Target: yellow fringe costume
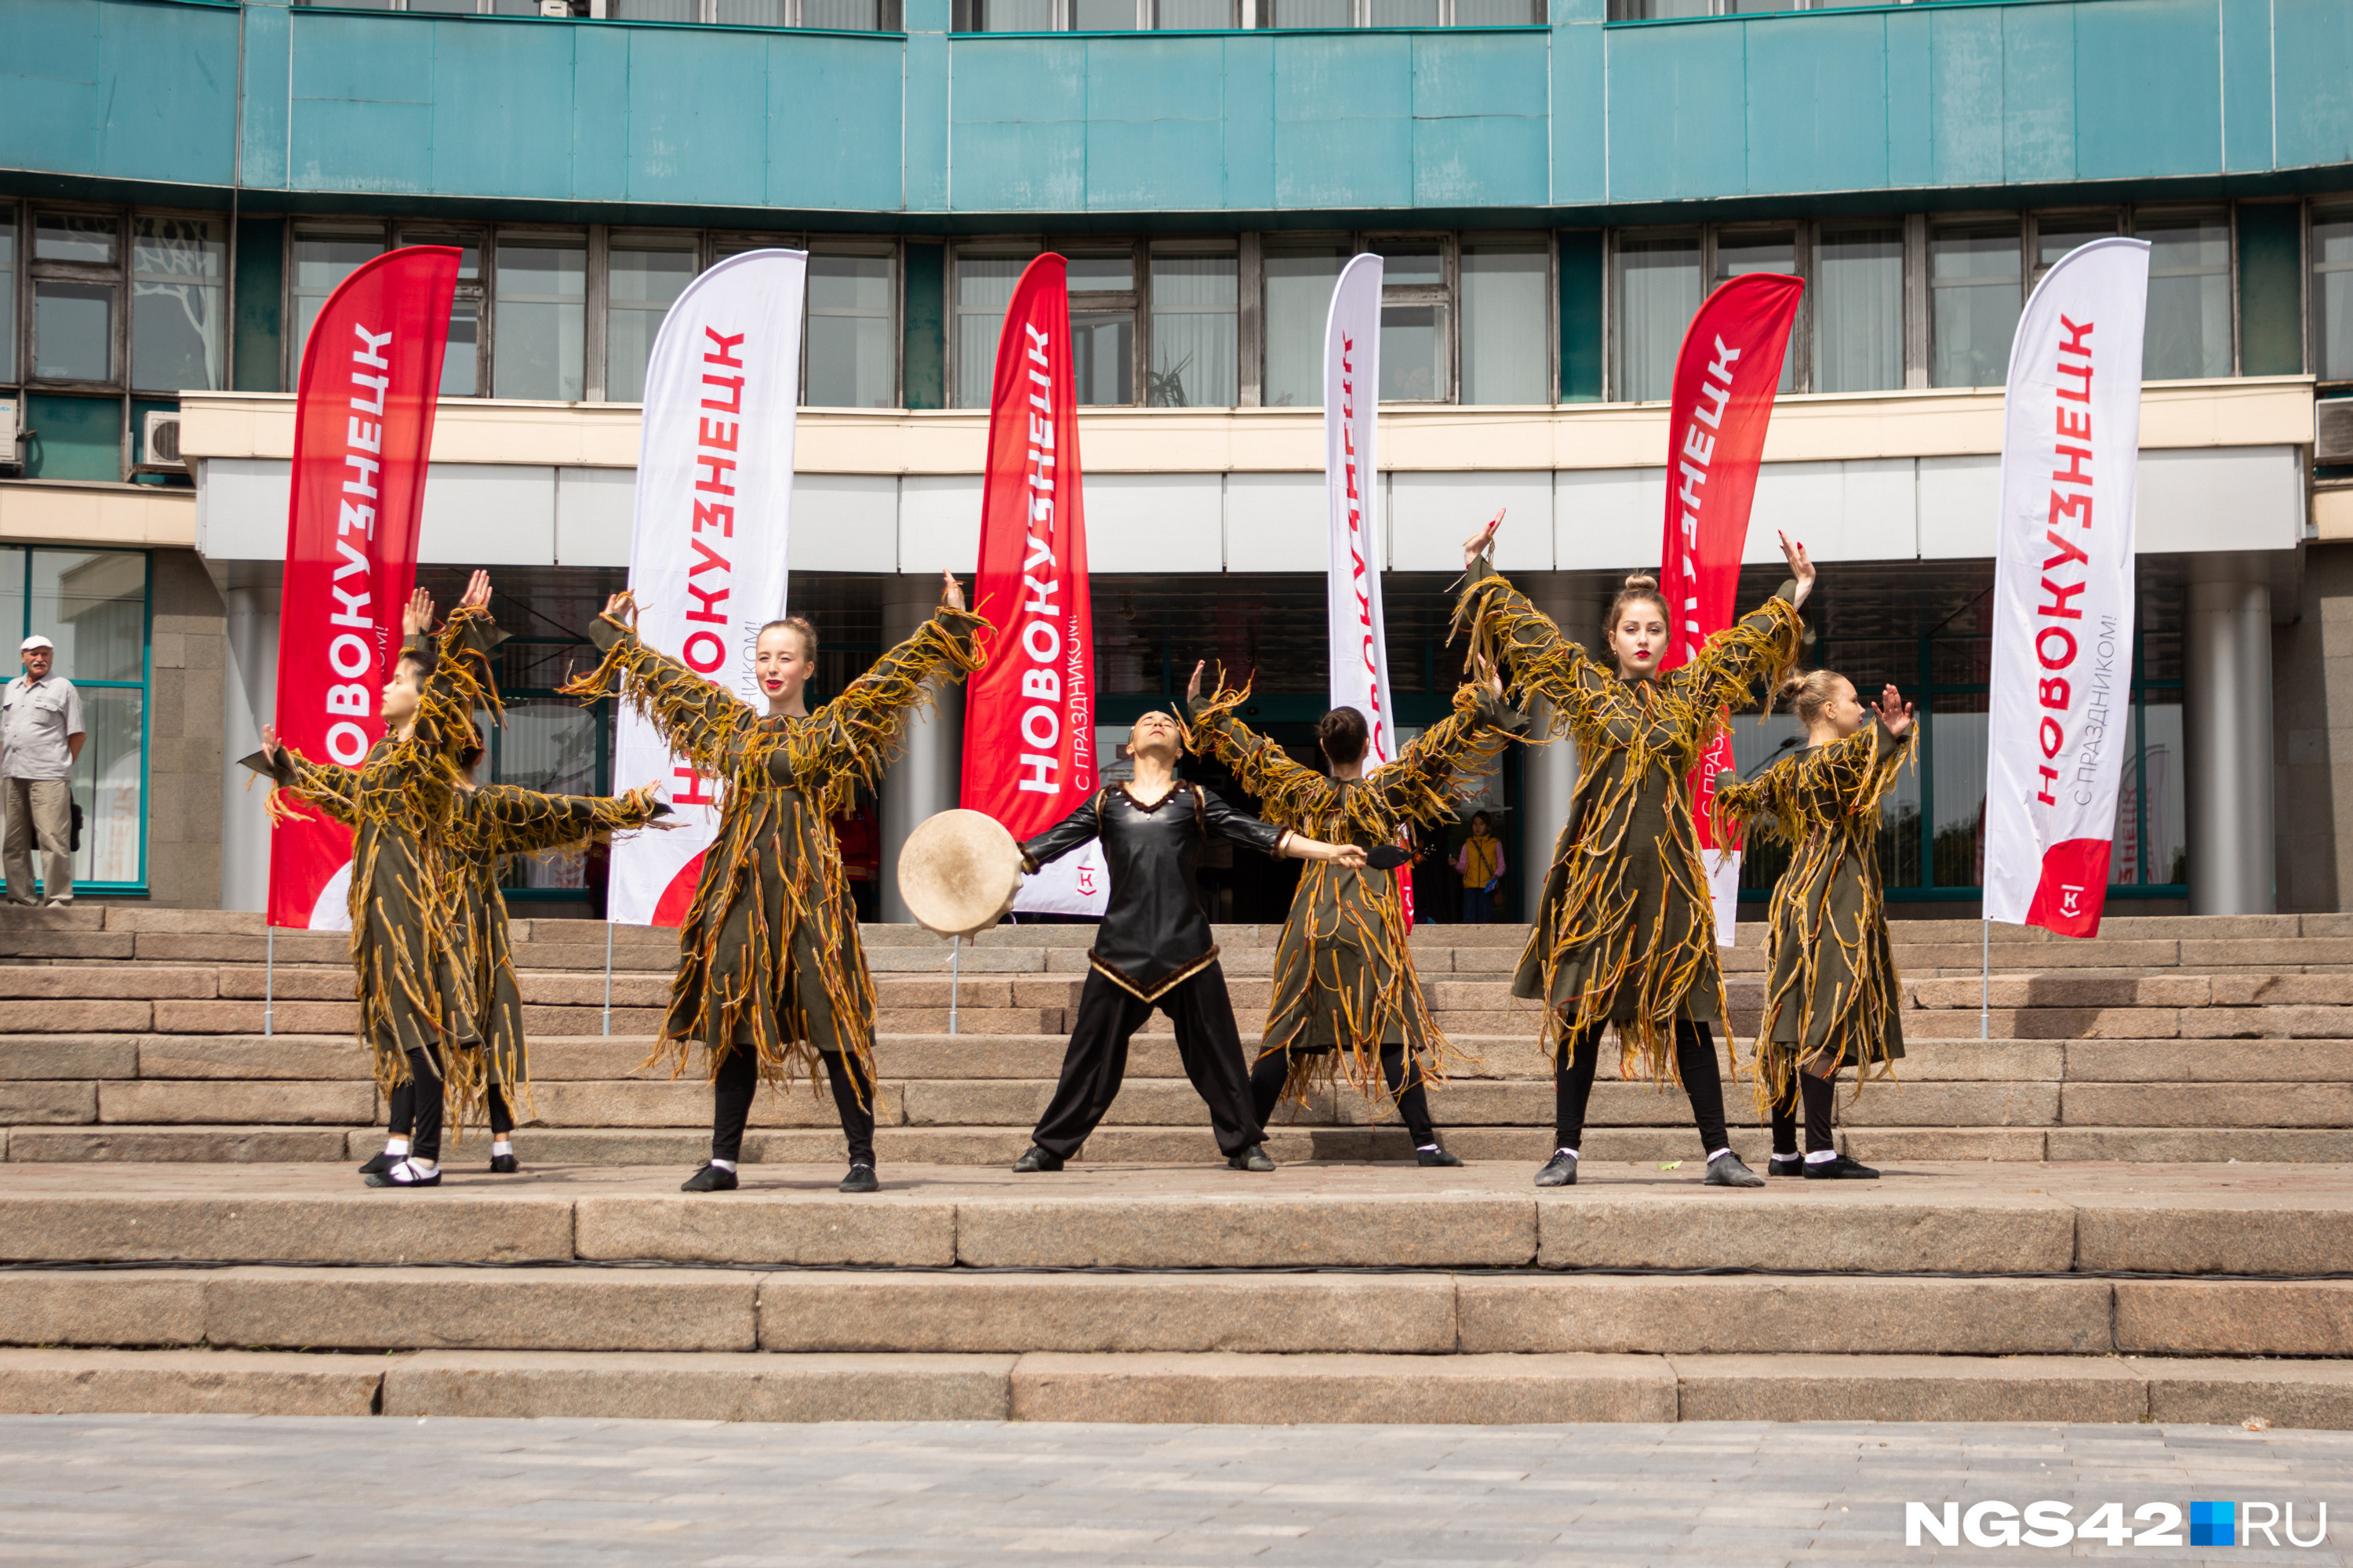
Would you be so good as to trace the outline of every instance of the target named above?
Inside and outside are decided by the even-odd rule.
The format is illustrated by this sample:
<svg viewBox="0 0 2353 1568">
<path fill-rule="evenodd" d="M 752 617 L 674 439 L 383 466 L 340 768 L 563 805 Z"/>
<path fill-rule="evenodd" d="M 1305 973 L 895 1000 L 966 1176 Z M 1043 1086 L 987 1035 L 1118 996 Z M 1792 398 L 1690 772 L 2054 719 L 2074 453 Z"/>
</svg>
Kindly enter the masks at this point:
<svg viewBox="0 0 2353 1568">
<path fill-rule="evenodd" d="M 1655 679 L 1628 680 L 1597 663 L 1482 560 L 1468 574 L 1454 621 L 1505 673 L 1514 695 L 1541 697 L 1548 705 L 1550 734 L 1573 736 L 1581 760 L 1570 817 L 1558 840 L 1533 933 L 1515 972 L 1513 995 L 1546 1002 L 1546 1043 L 1561 1061 L 1585 1030 L 1606 1022 L 1617 1025 L 1622 1074 L 1677 1081 L 1672 1038 L 1676 1019 L 1722 1024 L 1730 1015 L 1718 961 L 1709 885 L 1702 864 L 1685 779 L 1722 725 L 1726 707 L 1749 704 L 1753 684 L 1776 683 L 1795 661 L 1803 627 L 1790 601 L 1778 596 L 1735 625 L 1710 637 L 1692 662 Z"/>
<path fill-rule="evenodd" d="M 1715 794 L 1717 818 L 1730 829 L 1752 824 L 1792 846 L 1793 857 L 1772 893 L 1767 937 L 1769 987 L 1758 1046 L 1763 1066 L 1757 1091 L 1763 1103 L 1788 1094 L 1795 1069 L 1825 1077 L 1848 1064 L 1857 1067 L 1857 1090 L 1868 1075 L 1893 1076 L 1891 1062 L 1903 1056 L 1900 983 L 1887 930 L 1877 851 L 1882 803 L 1911 756 L 1914 727 L 1896 737 L 1876 720 L 1834 745 L 1810 747 L 1779 761 L 1750 783 L 1719 774 Z"/>
<path fill-rule="evenodd" d="M 720 821 L 681 931 L 681 959 L 660 1039 L 649 1062 L 670 1057 L 674 1074 L 683 1072 L 692 1044 L 704 1045 L 712 1079 L 740 1037 L 754 1048 L 762 1079 L 778 1085 L 796 1075 L 819 1086 L 821 1053 L 852 1055 L 871 1081 L 874 995 L 831 820 L 881 777 L 909 716 L 930 704 L 934 676 L 962 677 L 984 662 L 976 636 L 987 623 L 971 611 L 941 608 L 932 620 L 807 718 L 763 716 L 730 692 L 642 643 L 632 626 L 602 616 L 591 631 L 606 652 L 602 664 L 562 688 L 585 702 L 616 692 L 652 723 L 663 740 L 723 789 Z"/>
<path fill-rule="evenodd" d="M 1453 1048 L 1431 1020 L 1413 962 L 1397 874 L 1312 861 L 1304 866 L 1274 956 L 1272 1001 L 1261 1054 L 1292 1052 L 1282 1098 L 1303 1107 L 1315 1088 L 1331 1086 L 1341 1074 L 1372 1101 L 1383 1097 L 1379 1046 L 1400 1044 L 1419 1061 L 1419 1082 L 1441 1086 Z M 1456 787 L 1483 772 L 1525 720 L 1474 684 L 1459 689 L 1451 715 L 1416 737 L 1397 758 L 1365 779 L 1338 779 L 1304 767 L 1234 715 L 1250 691 L 1223 689 L 1191 704 L 1193 747 L 1221 760 L 1260 805 L 1263 820 L 1313 839 L 1366 847 L 1396 843 L 1406 823 L 1450 821 L 1457 811 Z"/>
<path fill-rule="evenodd" d="M 459 900 L 448 868 L 448 842 L 463 779 L 456 759 L 474 741 L 473 714 L 500 711 L 489 655 L 498 637 L 487 610 L 460 607 L 431 645 L 415 726 L 406 739 L 389 736 L 376 743 L 356 770 L 311 762 L 286 747 L 278 757 L 248 758 L 274 779 L 267 807 L 275 821 L 297 817 L 287 798 L 307 802 L 356 830 L 350 895 L 352 957 L 360 1007 L 359 1040 L 374 1052 L 378 1084 L 386 1090 L 408 1079 L 407 1051 L 426 1049 L 454 1086 L 477 1071 L 455 1047 L 480 1037 L 470 983 L 467 982 L 456 942 Z"/>
</svg>

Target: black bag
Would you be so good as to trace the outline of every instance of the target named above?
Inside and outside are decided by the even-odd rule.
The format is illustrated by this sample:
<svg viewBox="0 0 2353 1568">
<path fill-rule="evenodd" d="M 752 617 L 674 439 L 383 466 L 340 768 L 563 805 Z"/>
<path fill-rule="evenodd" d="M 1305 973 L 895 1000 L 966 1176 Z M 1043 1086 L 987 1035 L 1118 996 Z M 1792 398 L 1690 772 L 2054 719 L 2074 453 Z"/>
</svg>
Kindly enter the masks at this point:
<svg viewBox="0 0 2353 1568">
<path fill-rule="evenodd" d="M 78 853 L 81 846 L 84 814 L 79 801 L 69 801 L 69 852 Z"/>
</svg>

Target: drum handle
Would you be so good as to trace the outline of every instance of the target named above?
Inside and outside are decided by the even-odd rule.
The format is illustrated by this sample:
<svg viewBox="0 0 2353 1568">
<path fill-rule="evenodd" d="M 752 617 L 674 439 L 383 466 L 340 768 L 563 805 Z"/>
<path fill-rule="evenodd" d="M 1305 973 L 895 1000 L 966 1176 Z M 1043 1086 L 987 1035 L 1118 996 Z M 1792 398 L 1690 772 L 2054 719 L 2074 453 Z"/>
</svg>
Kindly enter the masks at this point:
<svg viewBox="0 0 2353 1568">
<path fill-rule="evenodd" d="M 958 991 L 960 977 L 959 959 L 961 938 L 952 936 L 951 969 L 951 1002 L 948 1033 L 953 1036 L 958 1033 Z"/>
</svg>

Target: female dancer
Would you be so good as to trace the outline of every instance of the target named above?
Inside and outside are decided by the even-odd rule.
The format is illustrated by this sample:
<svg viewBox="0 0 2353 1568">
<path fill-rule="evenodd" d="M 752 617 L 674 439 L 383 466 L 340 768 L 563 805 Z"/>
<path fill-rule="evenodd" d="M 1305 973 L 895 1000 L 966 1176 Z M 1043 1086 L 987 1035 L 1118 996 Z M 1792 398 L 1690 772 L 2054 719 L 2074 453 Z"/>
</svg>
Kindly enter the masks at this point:
<svg viewBox="0 0 2353 1568">
<path fill-rule="evenodd" d="M 449 938 L 458 916 L 444 847 L 462 780 L 457 759 L 473 739 L 472 714 L 499 706 L 490 668 L 489 577 L 478 570 L 438 641 L 425 637 L 433 619 L 431 596 L 417 589 L 404 613 L 405 645 L 381 702 L 386 731 L 355 771 L 311 762 L 279 742 L 272 727 L 263 728 L 264 752 L 248 760 L 274 779 L 268 808 L 277 821 L 296 816 L 280 796 L 307 800 L 356 825 L 350 898 L 361 1039 L 375 1052 L 377 1081 L 388 1093 L 405 1082 L 417 1085 L 415 1135 L 408 1156 L 367 1177 L 370 1185 L 406 1188 L 438 1185 L 443 1081 L 452 1070 L 464 1070 L 456 1046 L 480 1037 L 471 996 Z"/>
<path fill-rule="evenodd" d="M 755 641 L 755 673 L 768 709 L 763 716 L 731 693 L 638 641 L 629 592 L 613 596 L 592 633 L 607 653 L 601 665 L 562 689 L 587 700 L 617 691 L 704 777 L 724 781 L 721 819 L 681 931 L 682 958 L 656 1055 L 669 1054 L 680 1073 L 696 1042 L 706 1050 L 714 1093 L 712 1156 L 681 1188 L 693 1192 L 735 1190 L 742 1139 L 759 1081 L 815 1080 L 822 1062 L 849 1147 L 844 1192 L 877 1191 L 872 1139 L 874 991 L 860 942 L 855 909 L 830 822 L 862 785 L 873 786 L 908 715 L 928 702 L 934 677 L 960 678 L 984 662 L 974 638 L 986 622 L 967 609 L 955 576 L 946 573 L 940 612 L 813 715 L 803 699 L 818 651 L 814 628 L 799 617 L 767 623 Z"/>
<path fill-rule="evenodd" d="M 1795 660 L 1802 626 L 1797 615 L 1816 575 L 1801 546 L 1781 541 L 1797 585 L 1734 626 L 1709 637 L 1687 663 L 1664 675 L 1657 668 L 1672 635 L 1672 615 L 1651 577 L 1629 576 L 1604 624 L 1615 671 L 1598 665 L 1493 570 L 1486 558 L 1501 514 L 1465 544 L 1467 578 L 1456 621 L 1472 629 L 1476 649 L 1495 649 L 1514 687 L 1546 700 L 1555 723 L 1577 739 L 1581 774 L 1542 895 L 1539 916 L 1514 981 L 1514 997 L 1544 1000 L 1556 1068 L 1556 1152 L 1535 1178 L 1539 1187 L 1572 1185 L 1603 1029 L 1617 1024 L 1622 1069 L 1677 1078 L 1688 1095 L 1708 1160 L 1704 1182 L 1721 1186 L 1762 1186 L 1730 1148 L 1710 1026 L 1730 1016 L 1718 966 L 1709 886 L 1701 863 L 1685 779 L 1710 743 L 1727 705 L 1746 700 L 1753 682 L 1778 680 Z"/>
<path fill-rule="evenodd" d="M 1824 669 L 1785 679 L 1778 693 L 1807 728 L 1807 746 L 1745 784 L 1728 771 L 1716 776 L 1715 811 L 1731 827 L 1756 821 L 1792 847 L 1794 858 L 1773 890 L 1767 939 L 1770 980 L 1759 1048 L 1763 1084 L 1769 1091 L 1773 1132 L 1772 1173 L 1819 1179 L 1873 1179 L 1879 1173 L 1837 1151 L 1832 1138 L 1832 1078 L 1841 1065 L 1854 1065 L 1860 1082 L 1903 1055 L 1899 985 L 1885 921 L 1877 854 L 1880 804 L 1911 751 L 1912 711 L 1890 683 L 1875 711 L 1862 705 L 1851 682 Z M 1795 1115 L 1803 1097 L 1807 1154 L 1798 1157 Z"/>
<path fill-rule="evenodd" d="M 1283 1097 L 1301 1107 L 1341 1073 L 1370 1100 L 1376 1098 L 1375 1060 L 1425 1167 L 1459 1167 L 1461 1160 L 1441 1147 L 1430 1116 L 1424 1085 L 1441 1083 L 1450 1045 L 1432 1022 L 1414 969 L 1395 874 L 1314 862 L 1303 871 L 1274 956 L 1272 1006 L 1250 1084 L 1261 1127 Z M 1234 715 L 1250 693 L 1224 688 L 1205 698 L 1198 663 L 1187 690 L 1195 747 L 1224 761 L 1271 822 L 1321 840 L 1366 847 L 1394 845 L 1407 822 L 1445 821 L 1454 814 L 1450 787 L 1483 770 L 1524 721 L 1501 705 L 1502 684 L 1492 665 L 1482 662 L 1479 680 L 1459 688 L 1451 716 L 1425 731 L 1368 781 L 1362 768 L 1368 737 L 1363 715 L 1352 707 L 1336 708 L 1318 722 L 1318 744 L 1331 768 L 1329 777 L 1303 767 Z"/>
</svg>

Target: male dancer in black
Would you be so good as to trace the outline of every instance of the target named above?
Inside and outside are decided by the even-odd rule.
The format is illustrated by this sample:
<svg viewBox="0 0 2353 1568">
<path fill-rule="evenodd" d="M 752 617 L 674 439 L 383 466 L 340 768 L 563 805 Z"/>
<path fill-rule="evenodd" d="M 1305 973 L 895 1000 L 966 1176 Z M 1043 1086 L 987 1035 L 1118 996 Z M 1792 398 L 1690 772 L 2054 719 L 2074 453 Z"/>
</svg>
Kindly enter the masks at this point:
<svg viewBox="0 0 2353 1568">
<path fill-rule="evenodd" d="M 1128 739 L 1134 780 L 1108 784 L 1058 825 L 1023 844 L 1024 868 L 1031 872 L 1093 839 L 1102 840 L 1111 888 L 1056 1091 L 1015 1171 L 1057 1171 L 1075 1154 L 1109 1109 L 1123 1081 L 1129 1041 L 1155 1008 L 1170 1016 L 1186 1074 L 1208 1107 L 1219 1146 L 1235 1170 L 1271 1171 L 1249 1089 L 1243 1054 L 1215 942 L 1195 890 L 1198 853 L 1212 832 L 1270 854 L 1363 867 L 1366 854 L 1359 846 L 1324 843 L 1235 811 L 1219 798 L 1174 774 L 1183 736 L 1171 715 L 1153 711 L 1138 719 Z"/>
</svg>

